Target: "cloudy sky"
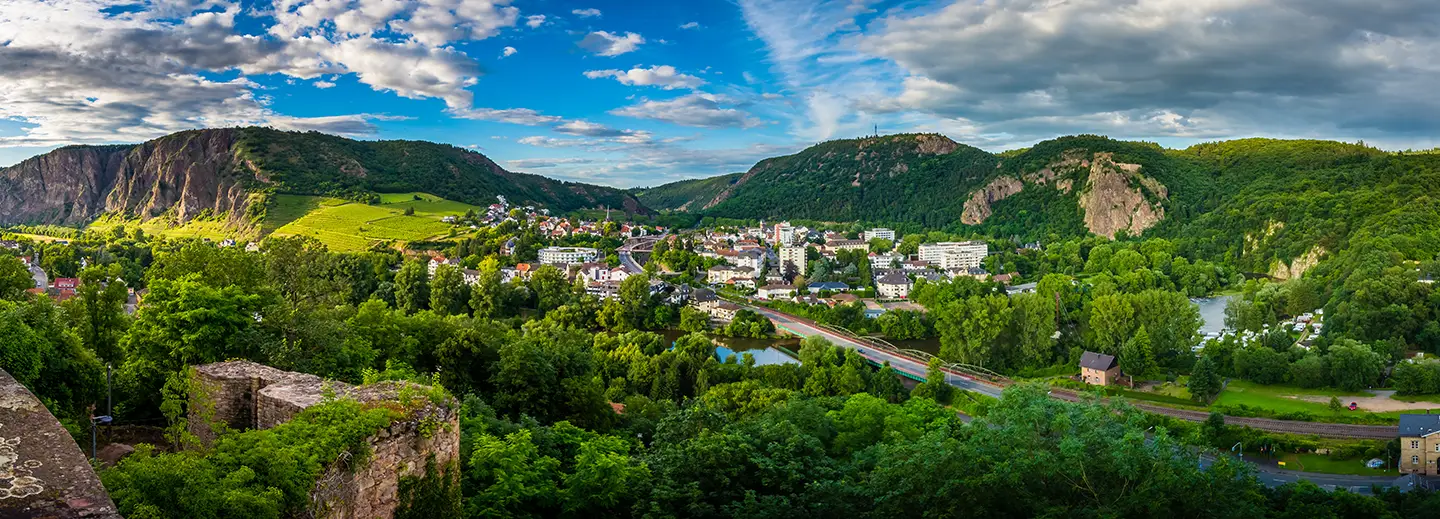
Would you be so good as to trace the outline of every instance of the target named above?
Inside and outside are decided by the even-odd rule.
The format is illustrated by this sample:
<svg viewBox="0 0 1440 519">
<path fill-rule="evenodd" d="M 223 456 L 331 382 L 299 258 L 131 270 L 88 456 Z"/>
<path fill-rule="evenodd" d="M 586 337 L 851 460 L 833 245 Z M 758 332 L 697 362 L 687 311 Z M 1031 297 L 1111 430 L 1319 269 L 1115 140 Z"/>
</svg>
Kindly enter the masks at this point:
<svg viewBox="0 0 1440 519">
<path fill-rule="evenodd" d="M 1416 0 L 690 0 L 241 0 L 0 0 L 0 166 L 67 144 L 135 142 L 188 128 L 249 125 L 327 132 L 368 139 L 421 139 L 472 147 L 513 170 L 617 186 L 638 186 L 744 170 L 761 158 L 793 152 L 821 140 L 883 132 L 936 131 L 980 148 L 1003 150 L 1066 134 L 1092 133 L 1178 145 L 1247 135 L 1361 140 L 1392 149 L 1435 147 L 1440 130 L 1440 4 Z"/>
</svg>

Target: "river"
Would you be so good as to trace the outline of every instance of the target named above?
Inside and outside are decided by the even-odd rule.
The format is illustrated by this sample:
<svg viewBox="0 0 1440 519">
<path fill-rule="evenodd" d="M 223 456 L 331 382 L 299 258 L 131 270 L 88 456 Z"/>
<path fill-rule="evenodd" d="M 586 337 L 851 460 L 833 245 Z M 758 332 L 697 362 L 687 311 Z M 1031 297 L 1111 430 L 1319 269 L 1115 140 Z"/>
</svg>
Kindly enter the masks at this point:
<svg viewBox="0 0 1440 519">
<path fill-rule="evenodd" d="M 1191 302 L 1199 311 L 1202 322 L 1199 332 L 1202 335 L 1217 334 L 1225 329 L 1225 307 L 1232 296 L 1217 296 L 1206 298 L 1192 298 Z"/>
<path fill-rule="evenodd" d="M 766 338 L 762 339 L 727 337 L 714 334 L 706 334 L 712 339 L 719 343 L 716 348 L 716 354 L 722 361 L 732 356 L 748 354 L 755 358 L 756 365 L 764 365 L 790 363 L 798 363 L 798 359 L 790 355 L 787 351 L 794 352 L 798 351 L 800 340 L 792 337 L 780 338 Z M 664 330 L 656 332 L 662 335 L 667 342 L 672 342 L 687 333 L 679 330 Z"/>
</svg>

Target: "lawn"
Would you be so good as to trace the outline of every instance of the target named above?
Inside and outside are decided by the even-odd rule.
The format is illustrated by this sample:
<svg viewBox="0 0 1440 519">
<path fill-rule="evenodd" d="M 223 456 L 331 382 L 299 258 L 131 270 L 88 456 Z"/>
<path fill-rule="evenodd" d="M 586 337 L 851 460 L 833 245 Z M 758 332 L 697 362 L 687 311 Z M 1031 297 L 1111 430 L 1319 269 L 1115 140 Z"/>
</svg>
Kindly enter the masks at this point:
<svg viewBox="0 0 1440 519">
<path fill-rule="evenodd" d="M 459 216 L 478 207 L 422 193 L 381 194 L 381 204 L 372 205 L 329 198 L 281 196 L 267 216 L 267 227 L 284 219 L 290 219 L 275 228 L 273 234 L 281 236 L 292 235 L 311 236 L 326 244 L 331 250 L 342 251 L 364 250 L 381 241 L 414 241 L 446 236 L 454 226 L 440 221 L 445 216 Z M 413 209 L 413 215 L 404 215 L 406 208 Z M 299 217 L 294 215 L 308 208 Z"/>
<path fill-rule="evenodd" d="M 132 230 L 138 226 L 146 235 L 170 238 L 201 238 L 216 241 L 232 238 L 242 242 L 255 237 L 252 230 L 230 226 L 227 221 L 222 219 L 196 218 L 177 226 L 163 217 L 142 221 L 137 218 L 124 218 L 113 215 L 106 215 L 96 220 L 87 226 L 86 231 L 106 232 L 120 225 Z"/>
<path fill-rule="evenodd" d="M 1362 392 L 1351 392 L 1330 388 L 1316 388 L 1310 389 L 1281 385 L 1263 385 L 1232 378 L 1226 388 L 1212 404 L 1217 405 L 1244 405 L 1271 410 L 1280 413 L 1305 412 L 1320 416 L 1328 416 L 1334 414 L 1325 402 L 1313 402 L 1302 399 L 1302 397 L 1314 397 L 1328 400 L 1331 396 L 1340 397 L 1342 401 L 1347 397 L 1362 397 L 1370 395 Z"/>
<path fill-rule="evenodd" d="M 1286 454 L 1281 459 L 1286 462 L 1285 469 L 1333 474 L 1375 476 L 1393 475 L 1398 476 L 1395 471 L 1387 472 L 1381 469 L 1372 469 L 1364 465 L 1368 459 L 1335 459 L 1325 455 L 1310 453 L 1302 454 Z"/>
<path fill-rule="evenodd" d="M 1440 395 L 1433 394 L 1423 395 L 1400 395 L 1396 394 L 1391 396 L 1391 398 L 1398 401 L 1414 403 L 1415 402 L 1426 402 L 1440 404 Z"/>
</svg>

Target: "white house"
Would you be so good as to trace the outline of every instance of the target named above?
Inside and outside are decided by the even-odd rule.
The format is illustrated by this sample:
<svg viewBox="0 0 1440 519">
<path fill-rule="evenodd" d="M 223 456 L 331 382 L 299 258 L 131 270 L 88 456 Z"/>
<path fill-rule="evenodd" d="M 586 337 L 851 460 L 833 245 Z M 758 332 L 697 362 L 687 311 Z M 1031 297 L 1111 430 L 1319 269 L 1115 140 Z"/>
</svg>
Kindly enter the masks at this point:
<svg viewBox="0 0 1440 519">
<path fill-rule="evenodd" d="M 428 273 L 433 278 L 437 270 L 440 265 L 445 265 L 458 266 L 462 263 L 457 259 L 450 259 L 440 256 L 436 256 L 431 258 L 428 264 Z"/>
<path fill-rule="evenodd" d="M 877 279 L 876 284 L 877 291 L 882 298 L 898 299 L 907 298 L 912 285 L 910 279 L 902 273 L 896 272 L 891 272 Z"/>
<path fill-rule="evenodd" d="M 896 236 L 893 230 L 886 228 L 874 228 L 864 232 L 862 236 L 866 242 L 877 238 L 894 241 Z"/>
<path fill-rule="evenodd" d="M 539 250 L 539 260 L 541 264 L 558 265 L 565 265 L 590 262 L 594 261 L 598 256 L 598 250 L 594 248 L 580 247 L 547 247 Z"/>
<path fill-rule="evenodd" d="M 790 285 L 772 284 L 768 284 L 759 288 L 757 292 L 757 297 L 764 299 L 772 299 L 789 298 L 794 296 L 796 292 L 796 288 Z"/>
<path fill-rule="evenodd" d="M 905 259 L 902 255 L 895 253 L 871 253 L 868 257 L 870 264 L 872 270 L 887 268 L 892 268 Z"/>
<path fill-rule="evenodd" d="M 988 252 L 988 245 L 982 241 L 966 241 L 964 242 L 945 242 L 921 244 L 918 250 L 918 259 L 937 265 L 943 269 L 980 267 Z"/>
</svg>

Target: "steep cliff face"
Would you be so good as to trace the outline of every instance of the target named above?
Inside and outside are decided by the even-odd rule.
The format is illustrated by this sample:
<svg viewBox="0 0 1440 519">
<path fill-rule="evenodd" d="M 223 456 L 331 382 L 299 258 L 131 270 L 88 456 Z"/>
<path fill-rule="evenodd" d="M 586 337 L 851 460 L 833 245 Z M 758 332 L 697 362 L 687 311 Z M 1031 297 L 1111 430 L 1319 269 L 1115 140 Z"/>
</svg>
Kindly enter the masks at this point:
<svg viewBox="0 0 1440 519">
<path fill-rule="evenodd" d="M 1115 162 L 1109 153 L 1096 153 L 1090 163 L 1088 180 L 1084 191 L 1079 198 L 1079 205 L 1085 211 L 1084 220 L 1088 229 L 1095 234 L 1112 238 L 1122 230 L 1133 236 L 1138 235 L 1158 223 L 1164 216 L 1164 208 L 1148 200 L 1142 187 L 1162 199 L 1168 196 L 1166 189 L 1159 182 L 1140 173 L 1140 165 Z"/>
<path fill-rule="evenodd" d="M 991 204 L 1009 197 L 1022 191 L 1024 185 L 1018 180 L 1009 176 L 1001 176 L 993 180 L 984 187 L 973 192 L 964 205 L 961 221 L 968 225 L 977 225 L 983 223 L 992 213 Z"/>
<path fill-rule="evenodd" d="M 284 132 L 263 128 L 188 130 L 136 145 L 66 147 L 0 170 L 0 224 L 54 224 L 80 227 L 105 212 L 148 219 L 162 216 L 179 224 L 209 212 L 239 227 L 248 225 L 249 205 L 263 198 L 256 191 L 361 198 L 369 193 L 419 191 L 482 206 L 501 194 L 513 203 L 542 206 L 561 213 L 581 208 L 608 207 L 646 215 L 650 210 L 627 193 L 610 187 L 560 181 L 536 175 L 506 171 L 482 154 L 448 145 L 417 141 L 359 141 L 312 132 Z"/>
<path fill-rule="evenodd" d="M 232 147 L 236 139 L 235 129 L 182 132 L 134 146 L 66 147 L 0 170 L 0 224 L 33 223 L 83 225 L 103 213 L 111 212 L 151 218 L 170 211 L 180 221 L 189 220 L 207 209 L 217 214 L 243 215 L 249 199 L 244 183 L 245 176 L 234 172 Z"/>
</svg>

